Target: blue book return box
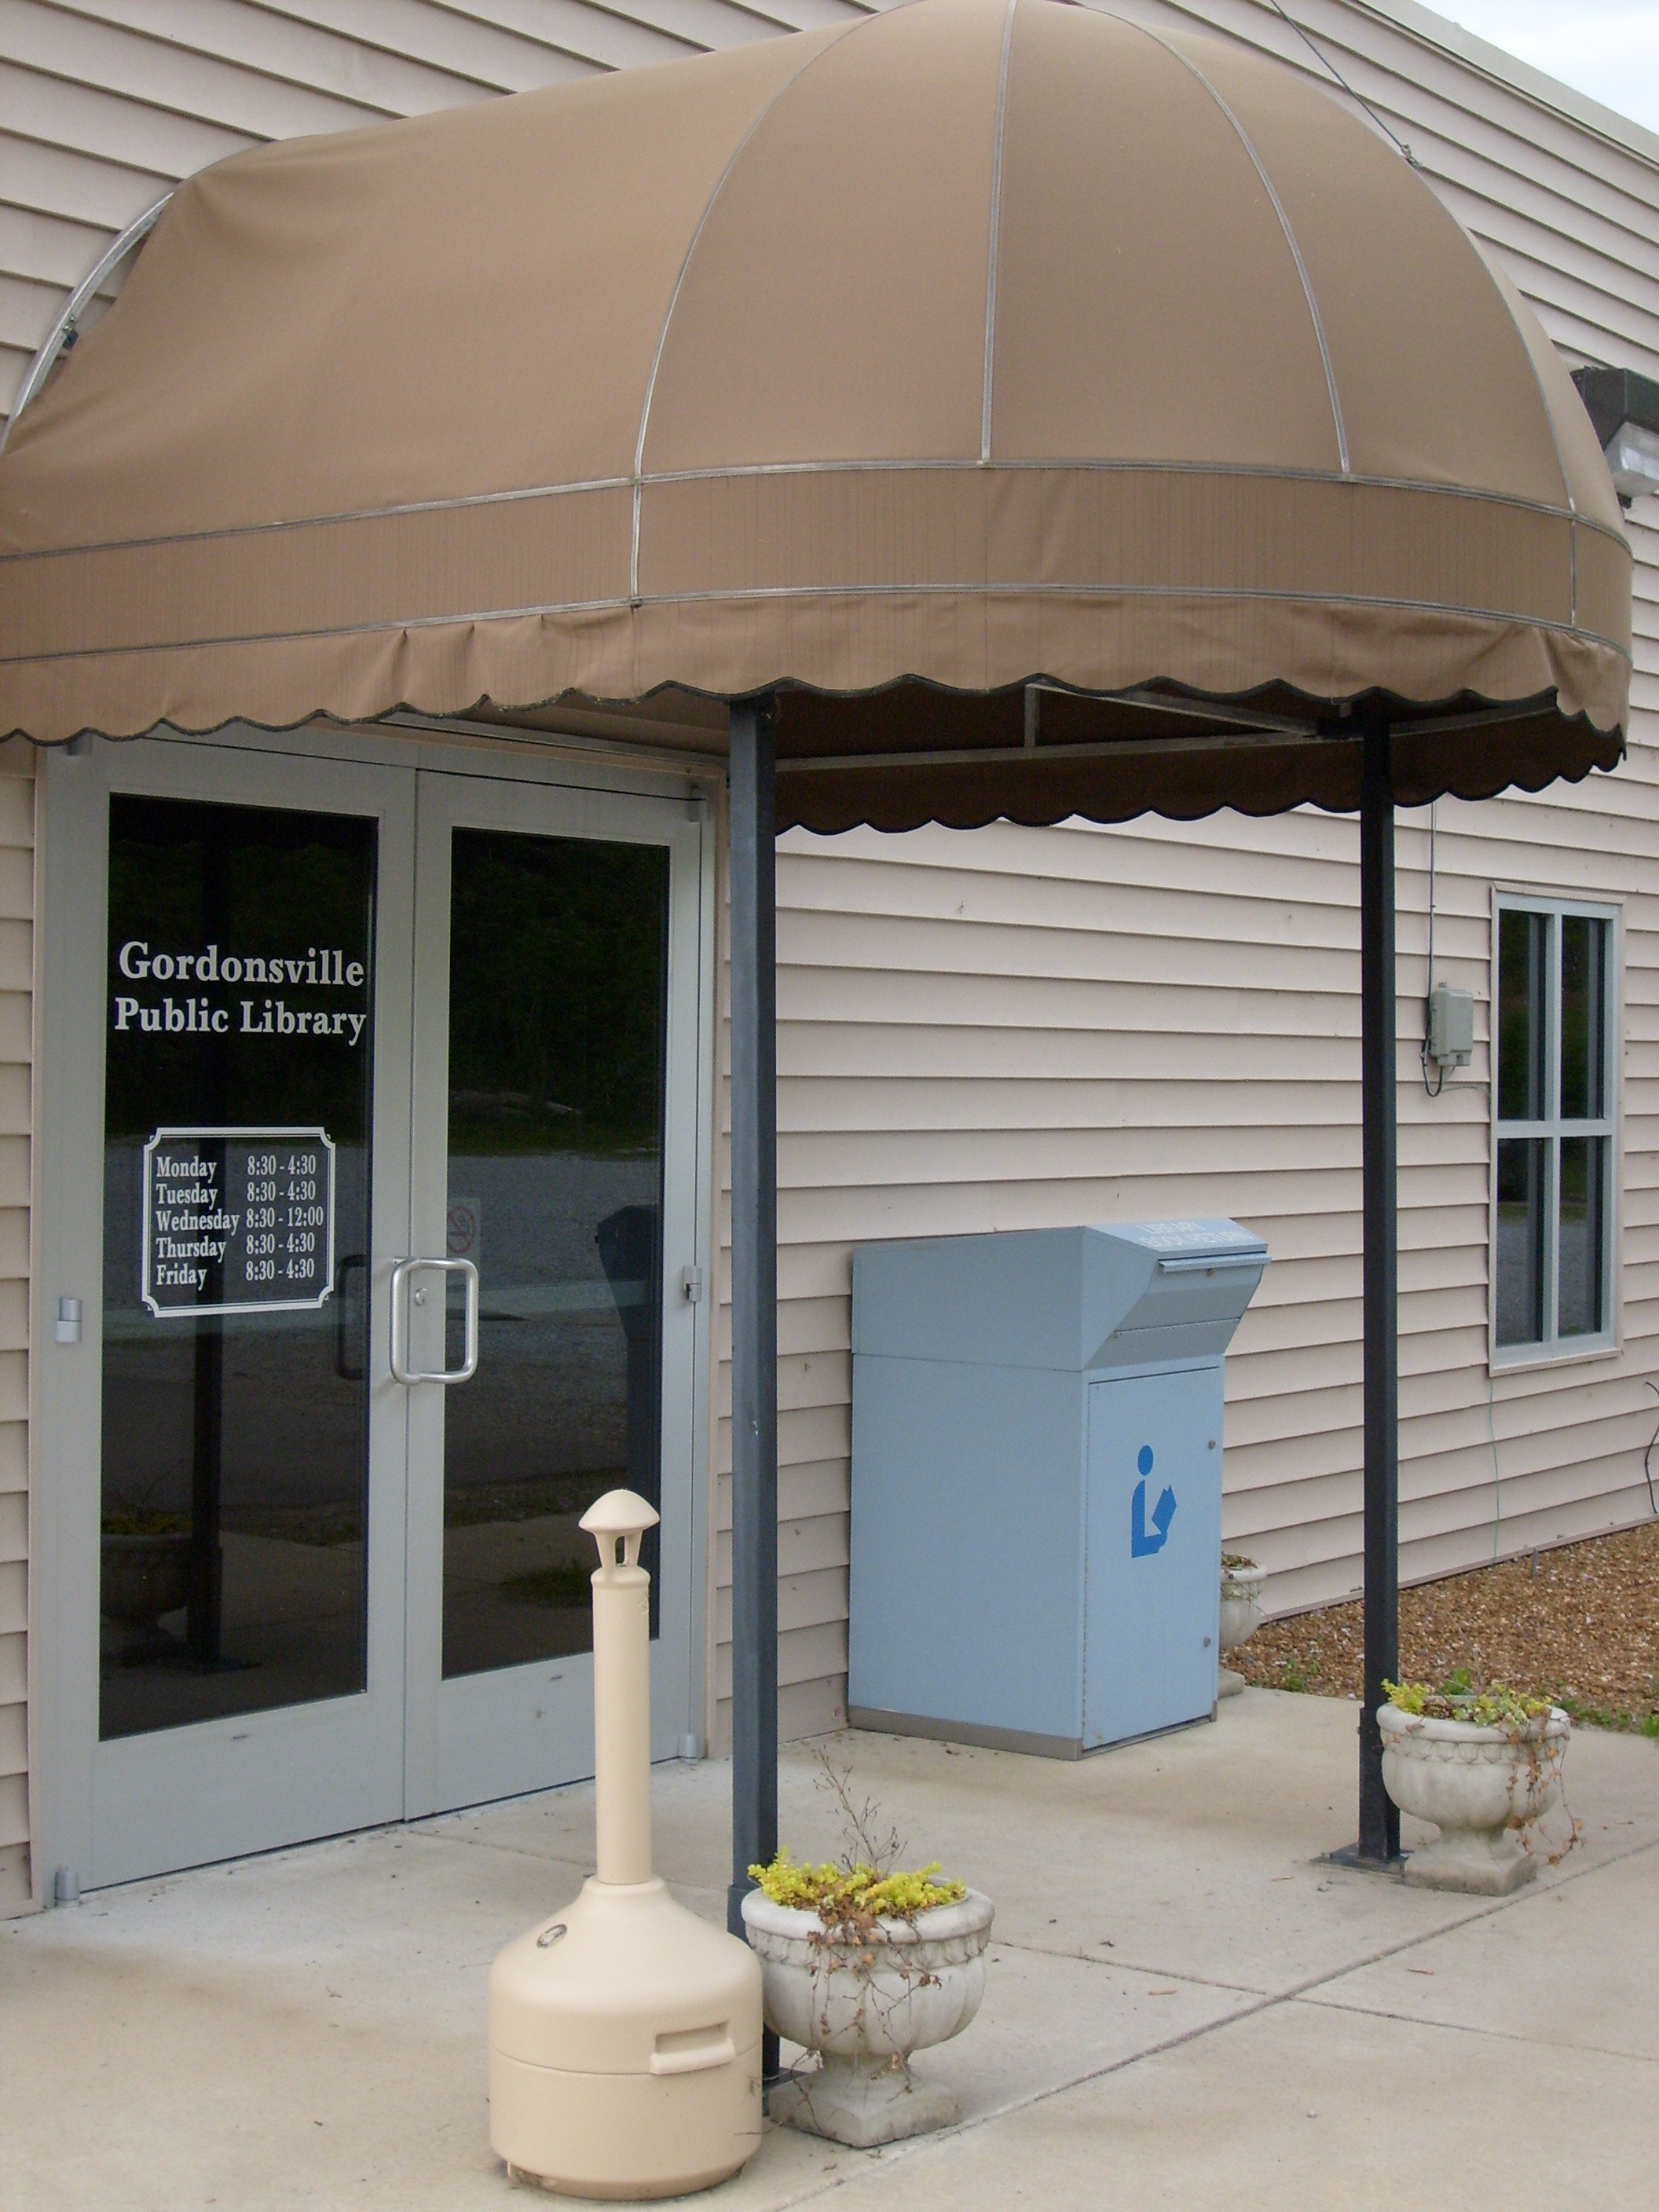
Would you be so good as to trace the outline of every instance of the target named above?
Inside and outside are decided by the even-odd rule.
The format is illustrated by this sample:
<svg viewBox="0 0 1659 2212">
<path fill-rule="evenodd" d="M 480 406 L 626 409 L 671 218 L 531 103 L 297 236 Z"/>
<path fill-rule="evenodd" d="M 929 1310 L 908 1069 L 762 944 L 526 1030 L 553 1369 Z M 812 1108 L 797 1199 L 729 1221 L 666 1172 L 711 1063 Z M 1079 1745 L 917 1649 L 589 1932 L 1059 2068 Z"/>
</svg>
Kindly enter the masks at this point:
<svg viewBox="0 0 1659 2212">
<path fill-rule="evenodd" d="M 854 1725 L 1069 1758 L 1210 1716 L 1217 1698 L 1224 1355 L 1268 1260 L 1263 1241 L 1232 1220 L 1204 1218 L 969 1236 L 870 1245 L 854 1253 L 849 1717 Z"/>
</svg>

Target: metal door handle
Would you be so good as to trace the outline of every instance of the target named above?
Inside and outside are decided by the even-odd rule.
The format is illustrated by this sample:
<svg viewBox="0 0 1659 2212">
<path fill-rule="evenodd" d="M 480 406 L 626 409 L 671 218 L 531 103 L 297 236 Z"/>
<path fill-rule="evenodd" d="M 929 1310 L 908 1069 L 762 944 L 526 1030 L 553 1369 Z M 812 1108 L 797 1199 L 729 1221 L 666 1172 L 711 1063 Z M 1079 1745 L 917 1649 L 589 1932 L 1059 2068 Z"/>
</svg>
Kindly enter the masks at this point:
<svg viewBox="0 0 1659 2212">
<path fill-rule="evenodd" d="M 447 1386 L 467 1382 L 477 1370 L 479 1347 L 479 1279 L 477 1267 L 466 1258 L 410 1258 L 397 1262 L 392 1271 L 391 1370 L 394 1379 L 404 1385 L 429 1382 Z M 464 1364 L 453 1370 L 444 1368 L 433 1371 L 411 1369 L 408 1364 L 410 1282 L 412 1277 L 424 1272 L 460 1275 L 465 1290 Z"/>
</svg>

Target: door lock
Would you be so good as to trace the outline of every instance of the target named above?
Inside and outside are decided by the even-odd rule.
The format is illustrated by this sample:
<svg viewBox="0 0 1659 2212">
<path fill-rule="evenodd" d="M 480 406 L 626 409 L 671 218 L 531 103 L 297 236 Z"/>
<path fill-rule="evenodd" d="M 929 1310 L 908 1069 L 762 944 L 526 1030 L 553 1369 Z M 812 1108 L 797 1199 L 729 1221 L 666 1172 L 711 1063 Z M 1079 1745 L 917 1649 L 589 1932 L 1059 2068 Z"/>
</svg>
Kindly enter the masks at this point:
<svg viewBox="0 0 1659 2212">
<path fill-rule="evenodd" d="M 477 1370 L 479 1352 L 479 1279 L 477 1267 L 466 1258 L 410 1258 L 400 1261 L 392 1268 L 391 1303 L 392 1316 L 391 1371 L 395 1380 L 409 1387 L 424 1382 L 450 1386 L 468 1381 Z M 428 1272 L 461 1277 L 465 1296 L 464 1360 L 459 1367 L 428 1370 L 411 1368 L 409 1363 L 409 1307 L 426 1304 L 427 1290 L 411 1279 Z"/>
</svg>

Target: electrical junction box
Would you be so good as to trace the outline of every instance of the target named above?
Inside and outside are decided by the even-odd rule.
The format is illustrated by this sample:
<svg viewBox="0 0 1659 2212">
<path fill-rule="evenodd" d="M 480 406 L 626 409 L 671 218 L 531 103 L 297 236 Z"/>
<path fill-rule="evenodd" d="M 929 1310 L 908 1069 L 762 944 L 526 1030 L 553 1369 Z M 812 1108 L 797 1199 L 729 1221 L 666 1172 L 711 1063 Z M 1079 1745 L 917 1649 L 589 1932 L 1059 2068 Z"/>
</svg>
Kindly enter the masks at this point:
<svg viewBox="0 0 1659 2212">
<path fill-rule="evenodd" d="M 1433 986 L 1429 1000 L 1426 1056 L 1443 1067 L 1468 1066 L 1472 1054 L 1474 1041 L 1474 999 L 1471 994 L 1442 982 Z"/>
<path fill-rule="evenodd" d="M 1067 1757 L 1209 1717 L 1217 1698 L 1224 1354 L 1268 1260 L 1265 1243 L 1236 1222 L 1204 1218 L 982 1235 L 869 1246 L 854 1252 L 849 1711 L 854 1725 Z"/>
</svg>

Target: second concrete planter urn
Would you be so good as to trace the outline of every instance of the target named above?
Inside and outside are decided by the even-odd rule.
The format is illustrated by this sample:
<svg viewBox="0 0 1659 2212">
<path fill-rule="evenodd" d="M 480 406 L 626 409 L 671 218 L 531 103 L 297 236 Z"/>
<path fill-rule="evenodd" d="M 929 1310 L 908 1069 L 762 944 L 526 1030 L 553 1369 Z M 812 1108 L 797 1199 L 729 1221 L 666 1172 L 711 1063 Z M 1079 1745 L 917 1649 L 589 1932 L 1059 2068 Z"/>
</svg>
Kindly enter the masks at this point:
<svg viewBox="0 0 1659 2212">
<path fill-rule="evenodd" d="M 1243 1644 L 1261 1626 L 1264 1617 L 1261 1594 L 1267 1574 L 1255 1562 L 1224 1554 L 1221 1570 L 1219 1624 L 1219 1648 L 1222 1656 Z M 1239 1693 L 1245 1686 L 1245 1677 L 1224 1664 L 1219 1667 L 1218 1696 L 1225 1697 Z"/>
<path fill-rule="evenodd" d="M 1390 1796 L 1401 1811 L 1439 1826 L 1439 1838 L 1410 1851 L 1403 1876 L 1408 1884 L 1484 1895 L 1505 1894 L 1536 1875 L 1537 1858 L 1525 1840 L 1525 1832 L 1559 1801 L 1563 1759 L 1571 1726 L 1568 1715 L 1557 1706 L 1515 1730 L 1412 1714 L 1387 1703 L 1377 1710 L 1383 1743 L 1382 1778 Z"/>
<path fill-rule="evenodd" d="M 951 2124 L 957 2117 L 957 2101 L 950 2091 L 915 2080 L 908 2064 L 912 2053 L 954 2038 L 972 2021 L 983 1996 L 993 1906 L 988 1897 L 971 1890 L 957 1903 L 933 1907 L 910 1919 L 879 1918 L 864 1932 L 830 1928 L 817 1912 L 774 1903 L 756 1889 L 744 1897 L 743 1909 L 749 1939 L 761 1961 L 766 2021 L 775 2032 L 817 2054 L 820 2065 L 772 2094 L 769 2110 L 796 2127 L 859 2148 L 870 2148 Z"/>
</svg>

